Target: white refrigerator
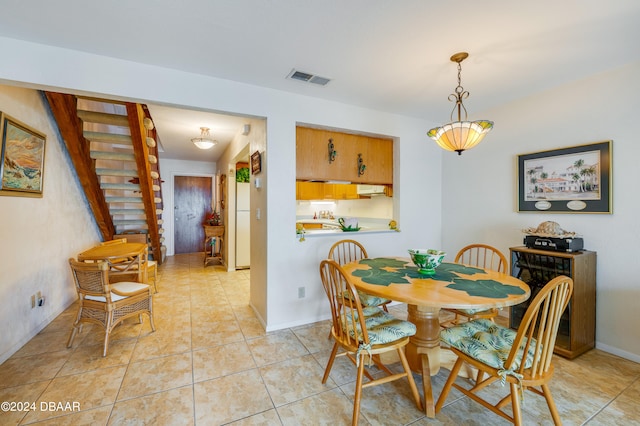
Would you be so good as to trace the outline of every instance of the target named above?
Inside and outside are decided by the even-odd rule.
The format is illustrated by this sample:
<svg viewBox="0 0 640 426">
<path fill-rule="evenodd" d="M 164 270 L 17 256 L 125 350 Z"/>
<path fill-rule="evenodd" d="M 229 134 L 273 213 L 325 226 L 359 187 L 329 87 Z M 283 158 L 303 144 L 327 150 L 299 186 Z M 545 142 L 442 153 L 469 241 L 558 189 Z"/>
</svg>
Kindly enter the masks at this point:
<svg viewBox="0 0 640 426">
<path fill-rule="evenodd" d="M 250 268 L 250 183 L 243 183 L 237 182 L 236 185 L 236 263 L 236 269 Z"/>
</svg>

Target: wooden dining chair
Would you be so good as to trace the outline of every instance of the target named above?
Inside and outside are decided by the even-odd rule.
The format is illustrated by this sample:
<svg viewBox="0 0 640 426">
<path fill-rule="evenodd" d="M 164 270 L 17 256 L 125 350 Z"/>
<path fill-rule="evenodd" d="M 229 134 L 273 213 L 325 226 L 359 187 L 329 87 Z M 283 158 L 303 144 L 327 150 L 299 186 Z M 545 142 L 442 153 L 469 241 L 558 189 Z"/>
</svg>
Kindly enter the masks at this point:
<svg viewBox="0 0 640 426">
<path fill-rule="evenodd" d="M 476 319 L 441 331 L 441 341 L 447 344 L 458 357 L 436 404 L 436 413 L 441 410 L 450 390 L 454 387 L 486 408 L 517 425 L 522 425 L 520 402 L 525 389 L 544 396 L 555 424 L 560 425 L 561 421 L 548 385 L 553 375 L 552 357 L 558 330 L 562 314 L 569 302 L 573 289 L 573 280 L 566 276 L 559 276 L 548 282 L 538 293 L 530 304 L 517 331 L 496 324 L 486 319 Z M 493 404 L 477 394 L 496 381 L 509 384 L 510 394 Z M 471 388 L 455 383 L 459 371 L 464 362 L 479 370 L 478 378 Z M 512 416 L 502 409 L 510 402 L 512 406 Z M 488 377 L 483 380 L 485 373 Z"/>
<path fill-rule="evenodd" d="M 454 262 L 500 272 L 506 273 L 508 269 L 506 257 L 497 249 L 491 246 L 484 244 L 471 244 L 461 249 L 455 257 Z M 499 313 L 498 308 L 492 308 L 487 310 L 467 309 L 457 309 L 443 308 L 442 310 L 454 314 L 453 320 L 447 320 L 440 322 L 443 328 L 461 323 L 463 318 L 466 321 L 475 319 L 484 318 L 494 321 L 494 319 Z"/>
<path fill-rule="evenodd" d="M 336 357 L 347 356 L 357 367 L 352 425 L 357 425 L 359 416 L 362 392 L 364 388 L 385 383 L 406 377 L 418 409 L 422 410 L 421 399 L 403 349 L 409 342 L 409 337 L 415 334 L 417 328 L 411 322 L 400 320 L 378 307 L 363 307 L 354 287 L 347 279 L 340 265 L 335 260 L 327 259 L 321 262 L 320 267 L 321 279 L 331 307 L 332 321 L 331 334 L 335 342 L 321 382 L 326 383 Z M 403 373 L 393 373 L 381 361 L 379 355 L 391 351 L 396 351 L 403 366 Z M 366 359 L 373 362 L 383 372 L 387 374 L 382 377 L 374 378 L 365 368 Z M 363 384 L 365 375 L 368 381 Z"/>
<path fill-rule="evenodd" d="M 111 283 L 109 279 L 110 269 L 108 262 L 96 262 L 92 263 L 80 262 L 70 258 L 69 262 L 79 299 L 79 310 L 66 346 L 70 348 L 76 335 L 82 328 L 82 324 L 86 322 L 96 324 L 104 329 L 103 357 L 107 355 L 110 334 L 114 327 L 126 319 L 137 315 L 142 324 L 142 314 L 146 313 L 149 317 L 152 330 L 155 332 L 152 293 L 149 285 L 136 282 L 123 282 Z"/>
<path fill-rule="evenodd" d="M 363 259 L 368 257 L 366 250 L 362 244 L 357 241 L 350 239 L 344 239 L 333 244 L 329 251 L 328 258 L 334 260 L 340 265 Z M 371 295 L 358 291 L 358 294 L 363 307 L 378 306 L 388 312 L 387 306 L 391 301 L 391 300 Z"/>
</svg>

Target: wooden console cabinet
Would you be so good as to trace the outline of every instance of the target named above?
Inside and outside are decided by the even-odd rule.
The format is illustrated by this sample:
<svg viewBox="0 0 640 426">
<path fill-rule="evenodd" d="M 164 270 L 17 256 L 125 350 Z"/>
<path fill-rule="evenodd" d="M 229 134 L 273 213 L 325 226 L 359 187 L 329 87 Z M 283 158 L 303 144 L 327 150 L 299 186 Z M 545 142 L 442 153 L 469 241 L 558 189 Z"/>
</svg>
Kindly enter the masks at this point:
<svg viewBox="0 0 640 426">
<path fill-rule="evenodd" d="M 528 301 L 510 308 L 510 328 L 517 329 L 530 302 L 544 285 L 556 276 L 563 275 L 571 277 L 574 282 L 574 290 L 569 304 L 562 317 L 554 350 L 556 354 L 572 359 L 595 347 L 596 283 L 596 252 L 590 251 L 584 251 L 569 253 L 530 249 L 526 247 L 510 247 L 511 274 L 527 283 L 531 289 L 531 296 Z"/>
</svg>

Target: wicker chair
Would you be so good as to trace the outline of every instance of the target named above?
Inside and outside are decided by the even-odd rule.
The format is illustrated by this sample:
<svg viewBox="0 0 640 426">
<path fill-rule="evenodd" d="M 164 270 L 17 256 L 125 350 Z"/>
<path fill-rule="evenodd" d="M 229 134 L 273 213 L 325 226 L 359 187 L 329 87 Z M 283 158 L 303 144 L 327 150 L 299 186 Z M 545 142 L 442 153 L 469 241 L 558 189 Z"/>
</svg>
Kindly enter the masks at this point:
<svg viewBox="0 0 640 426">
<path fill-rule="evenodd" d="M 396 318 L 378 307 L 363 308 L 354 286 L 347 280 L 338 262 L 328 259 L 320 263 L 320 273 L 322 282 L 330 303 L 332 316 L 332 336 L 335 342 L 321 383 L 326 383 L 336 357 L 347 356 L 357 367 L 352 425 L 357 425 L 363 388 L 385 383 L 406 377 L 418 409 L 422 410 L 421 399 L 403 349 L 409 343 L 409 337 L 415 334 L 416 328 L 414 324 Z M 402 364 L 404 371 L 400 373 L 393 373 L 381 362 L 379 354 L 396 350 Z M 374 379 L 364 367 L 367 357 L 375 363 L 386 375 Z M 369 380 L 363 384 L 365 375 Z M 340 348 L 344 351 L 337 353 Z"/>
<path fill-rule="evenodd" d="M 558 330 L 562 314 L 569 302 L 573 289 L 573 280 L 563 275 L 550 280 L 538 293 L 530 304 L 517 331 L 496 324 L 486 319 L 473 320 L 441 331 L 441 341 L 447 344 L 458 357 L 436 404 L 436 413 L 441 410 L 451 388 L 454 387 L 486 408 L 517 425 L 522 424 L 520 402 L 526 389 L 545 397 L 555 425 L 562 424 L 548 385 L 553 375 L 552 357 Z M 477 394 L 495 381 L 509 382 L 510 394 L 494 404 Z M 478 369 L 479 373 L 478 378 L 471 388 L 455 383 L 459 370 L 465 362 Z M 510 403 L 512 407 L 512 417 L 501 408 Z M 482 380 L 486 373 L 488 378 Z M 540 386 L 539 390 L 533 386 Z"/>
<path fill-rule="evenodd" d="M 336 261 L 340 266 L 360 259 L 368 258 L 366 250 L 362 244 L 354 240 L 346 239 L 337 242 L 333 244 L 329 251 L 328 258 Z M 363 307 L 378 306 L 388 312 L 387 306 L 391 301 L 391 300 L 371 295 L 358 291 L 358 294 Z"/>
<path fill-rule="evenodd" d="M 455 257 L 454 262 L 478 267 L 505 273 L 507 272 L 507 261 L 505 256 L 497 249 L 491 246 L 483 244 L 473 244 L 465 247 L 460 250 Z M 453 320 L 443 321 L 441 324 L 442 328 L 462 323 L 461 318 L 465 318 L 466 321 L 475 319 L 484 318 L 494 321 L 494 318 L 499 315 L 499 310 L 496 308 L 485 310 L 461 309 L 450 309 L 444 308 L 441 310 L 453 313 L 455 316 Z"/>
<path fill-rule="evenodd" d="M 114 238 L 124 239 L 126 242 L 148 244 L 148 235 L 144 233 L 136 232 L 126 232 L 126 233 L 114 235 Z M 157 293 L 157 261 L 155 260 L 148 259 L 148 255 L 145 262 L 147 275 L 148 278 L 153 281 L 154 292 Z"/>
<path fill-rule="evenodd" d="M 153 315 L 153 306 L 152 293 L 149 285 L 135 282 L 127 282 L 109 283 L 109 263 L 103 262 L 85 263 L 69 258 L 69 262 L 79 298 L 79 307 L 77 316 L 66 346 L 70 348 L 77 333 L 81 331 L 82 323 L 87 322 L 96 324 L 102 327 L 105 332 L 103 351 L 103 356 L 107 355 L 110 334 L 114 327 L 127 318 L 138 315 L 142 324 L 142 314 L 146 313 L 149 317 L 152 330 L 155 331 Z"/>
</svg>

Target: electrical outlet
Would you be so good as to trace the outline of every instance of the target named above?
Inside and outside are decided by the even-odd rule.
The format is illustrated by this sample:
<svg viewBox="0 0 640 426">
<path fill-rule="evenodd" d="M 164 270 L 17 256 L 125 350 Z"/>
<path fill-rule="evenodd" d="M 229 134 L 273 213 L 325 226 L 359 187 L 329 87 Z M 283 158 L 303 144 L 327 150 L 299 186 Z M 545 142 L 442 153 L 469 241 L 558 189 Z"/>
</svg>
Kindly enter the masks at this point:
<svg viewBox="0 0 640 426">
<path fill-rule="evenodd" d="M 31 295 L 31 307 L 32 309 L 35 308 L 36 304 L 36 295 L 34 294 L 35 295 Z"/>
<path fill-rule="evenodd" d="M 299 287 L 298 290 L 298 298 L 300 298 L 300 299 L 305 297 L 305 287 Z"/>
</svg>

